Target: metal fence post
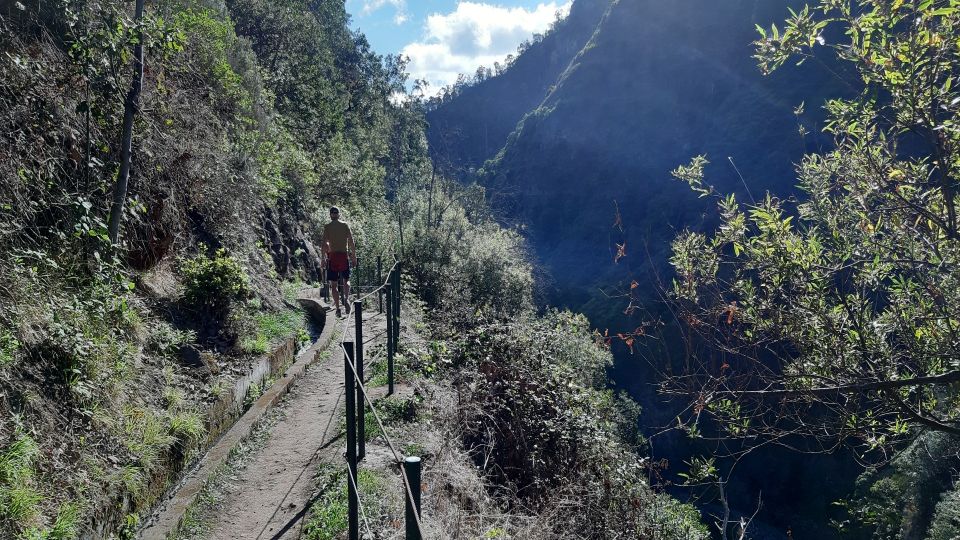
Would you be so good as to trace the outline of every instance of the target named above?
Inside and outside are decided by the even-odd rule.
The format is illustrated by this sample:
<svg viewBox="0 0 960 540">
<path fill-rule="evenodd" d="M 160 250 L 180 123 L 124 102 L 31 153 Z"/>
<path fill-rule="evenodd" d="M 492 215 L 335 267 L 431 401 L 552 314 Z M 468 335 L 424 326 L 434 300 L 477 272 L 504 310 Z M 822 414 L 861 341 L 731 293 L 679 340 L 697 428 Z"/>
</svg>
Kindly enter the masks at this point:
<svg viewBox="0 0 960 540">
<path fill-rule="evenodd" d="M 397 288 L 396 283 L 396 271 L 395 267 L 391 271 L 390 279 L 391 285 L 390 289 L 391 299 L 391 330 L 393 338 L 391 342 L 391 351 L 396 352 L 396 345 L 397 341 L 396 330 L 396 292 Z"/>
<path fill-rule="evenodd" d="M 365 457 L 365 410 L 366 402 L 363 389 L 364 373 L 363 317 L 363 304 L 362 300 L 354 300 L 355 328 L 355 362 L 357 382 L 356 387 L 357 415 L 357 427 L 358 459 L 361 460 Z"/>
<path fill-rule="evenodd" d="M 404 498 L 406 502 L 405 507 L 405 540 L 422 540 L 417 522 L 418 519 L 421 515 L 421 457 L 410 456 L 404 459 L 403 466 L 410 490 L 410 494 L 405 494 Z M 412 502 L 410 496 L 412 494 Z"/>
<path fill-rule="evenodd" d="M 388 388 L 388 395 L 392 395 L 394 391 L 394 369 L 393 330 L 393 300 L 392 285 L 388 282 L 385 287 L 387 324 L 386 323 L 387 342 L 386 346 L 387 352 L 387 366 Z"/>
<path fill-rule="evenodd" d="M 394 338 L 393 342 L 394 346 L 394 351 L 398 352 L 400 333 L 400 314 L 401 292 L 401 276 L 400 263 L 398 262 L 394 271 L 394 312 L 393 316 L 394 330 Z"/>
<path fill-rule="evenodd" d="M 348 475 L 347 483 L 348 493 L 348 540 L 359 540 L 359 495 L 354 486 L 358 485 L 357 462 L 356 405 L 355 401 L 356 395 L 354 391 L 355 383 L 354 373 L 351 366 L 354 360 L 354 344 L 350 342 L 344 342 L 345 354 L 345 377 L 346 415 L 346 427 Z"/>
<path fill-rule="evenodd" d="M 377 256 L 377 285 L 380 286 L 383 284 L 382 271 L 382 256 Z M 384 309 L 383 300 L 383 291 L 382 287 L 378 289 L 378 313 L 382 314 Z"/>
<path fill-rule="evenodd" d="M 358 297 L 362 296 L 362 291 L 361 268 L 360 260 L 358 257 L 355 272 L 355 296 Z"/>
</svg>

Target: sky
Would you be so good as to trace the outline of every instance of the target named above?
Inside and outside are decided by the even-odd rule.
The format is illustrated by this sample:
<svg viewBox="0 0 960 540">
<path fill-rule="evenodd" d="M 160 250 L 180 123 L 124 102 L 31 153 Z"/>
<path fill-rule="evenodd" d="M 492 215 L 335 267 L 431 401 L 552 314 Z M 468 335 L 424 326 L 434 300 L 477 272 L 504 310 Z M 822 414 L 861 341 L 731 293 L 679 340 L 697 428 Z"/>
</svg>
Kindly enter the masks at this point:
<svg viewBox="0 0 960 540">
<path fill-rule="evenodd" d="M 431 84 L 428 94 L 435 94 L 442 87 L 455 82 L 459 73 L 473 74 L 480 65 L 492 68 L 495 61 L 502 61 L 509 54 L 514 53 L 521 42 L 547 30 L 559 11 L 565 16 L 569 10 L 571 0 L 499 0 L 490 2 L 446 0 L 347 0 L 346 7 L 352 18 L 352 27 L 365 34 L 375 51 L 381 54 L 401 54 L 410 58 L 408 69 L 410 80 L 425 79 Z"/>
</svg>

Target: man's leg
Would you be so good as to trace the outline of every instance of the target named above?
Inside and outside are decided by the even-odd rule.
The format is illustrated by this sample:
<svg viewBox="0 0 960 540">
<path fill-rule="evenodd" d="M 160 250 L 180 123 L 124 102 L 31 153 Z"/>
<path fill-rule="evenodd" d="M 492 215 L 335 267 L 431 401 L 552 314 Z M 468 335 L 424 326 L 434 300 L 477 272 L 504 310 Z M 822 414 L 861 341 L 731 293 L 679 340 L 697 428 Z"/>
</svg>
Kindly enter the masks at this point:
<svg viewBox="0 0 960 540">
<path fill-rule="evenodd" d="M 340 309 L 340 299 L 338 287 L 338 280 L 330 280 L 329 284 L 332 294 L 334 301 L 334 305 L 337 311 L 341 310 Z"/>
</svg>

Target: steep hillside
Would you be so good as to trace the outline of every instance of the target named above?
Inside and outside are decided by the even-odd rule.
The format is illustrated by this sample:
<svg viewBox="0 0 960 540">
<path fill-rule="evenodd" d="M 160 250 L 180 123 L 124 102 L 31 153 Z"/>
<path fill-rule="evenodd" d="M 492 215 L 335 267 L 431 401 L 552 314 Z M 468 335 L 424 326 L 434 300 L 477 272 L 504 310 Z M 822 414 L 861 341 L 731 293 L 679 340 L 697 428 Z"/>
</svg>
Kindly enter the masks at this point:
<svg viewBox="0 0 960 540">
<path fill-rule="evenodd" d="M 362 260 L 388 251 L 394 237 L 387 226 L 384 178 L 392 159 L 426 161 L 425 146 L 399 148 L 395 144 L 411 116 L 388 100 L 401 75 L 349 29 L 343 2 L 186 1 L 147 5 L 139 22 L 130 3 L 113 1 L 6 3 L 0 19 L 0 288 L 0 538 L 83 538 L 133 534 L 139 518 L 207 443 L 216 438 L 261 380 L 250 375 L 262 356 L 284 342 L 289 354 L 308 337 L 303 314 L 290 301 L 301 281 L 318 279 L 317 233 L 324 206 L 336 201 L 348 216 L 366 208 L 364 223 L 353 218 L 358 238 L 379 225 L 383 230 L 364 243 Z M 119 207 L 123 220 L 114 242 L 106 225 L 126 153 L 121 137 L 126 118 L 132 118 L 130 182 Z M 142 43 L 143 79 L 134 67 Z M 140 90 L 137 108 L 127 96 Z"/>
<path fill-rule="evenodd" d="M 446 408 L 463 431 L 444 433 L 443 446 L 463 456 L 472 492 L 435 491 L 451 496 L 450 515 L 477 525 L 459 537 L 588 538 L 706 538 L 697 511 L 651 489 L 635 432 L 637 406 L 610 393 L 602 374 L 611 357 L 593 338 L 583 318 L 570 314 L 541 317 L 533 307 L 533 278 L 524 239 L 494 221 L 480 190 L 435 178 L 427 151 L 421 102 L 390 99 L 404 88 L 403 61 L 373 53 L 363 35 L 352 32 L 343 0 L 176 0 L 168 3 L 80 0 L 67 2 L 7 2 L 0 16 L 0 251 L 0 539 L 132 538 L 164 495 L 252 402 L 267 396 L 298 346 L 311 338 L 307 321 L 294 302 L 305 282 L 322 280 L 317 240 L 331 203 L 350 221 L 358 246 L 354 280 L 369 284 L 377 258 L 400 254 L 415 262 L 403 267 L 404 317 L 422 308 L 437 334 L 415 357 L 402 348 L 396 363 L 405 373 L 437 378 L 430 387 L 470 380 L 471 401 L 457 390 L 459 409 Z M 488 335 L 507 336 L 506 321 L 514 335 L 538 329 L 526 339 L 485 340 Z M 516 440 L 493 434 L 509 421 Z M 332 538 L 326 528 L 317 526 L 306 538 Z M 320 504 L 310 522 L 333 514 Z M 538 537 L 504 531 L 536 528 Z M 500 518 L 492 525 L 486 521 L 488 508 Z M 395 533 L 393 518 L 380 524 Z M 506 389 L 518 398 L 500 399 Z"/>
<path fill-rule="evenodd" d="M 757 24 L 768 28 L 802 2 L 759 0 L 694 1 L 670 3 L 636 0 L 613 2 L 591 37 L 540 104 L 522 118 L 499 152 L 477 176 L 503 221 L 523 223 L 535 255 L 550 274 L 548 302 L 585 312 L 596 327 L 627 330 L 655 316 L 660 309 L 658 287 L 669 287 L 672 272 L 667 262 L 672 239 L 680 229 L 708 227 L 715 208 L 711 199 L 698 199 L 687 186 L 671 178 L 670 171 L 703 153 L 709 158 L 705 178 L 721 192 L 735 192 L 740 201 L 760 200 L 768 190 L 784 196 L 794 193 L 794 165 L 804 153 L 830 144 L 821 133 L 823 100 L 850 92 L 837 67 L 813 61 L 763 77 L 752 57 Z M 745 508 L 759 490 L 766 495 L 762 518 L 783 528 L 792 522 L 796 534 L 827 534 L 826 515 L 832 495 L 799 472 L 812 465 L 842 477 L 843 465 L 827 460 L 800 459 L 782 454 L 761 456 L 754 467 L 742 467 L 735 496 Z M 621 347 L 614 376 L 618 386 L 629 389 L 645 408 L 643 420 L 648 427 L 669 424 L 676 412 L 656 396 L 656 379 L 644 362 Z M 627 287 L 631 280 L 638 281 L 634 293 L 653 315 L 637 310 L 632 321 L 623 314 L 627 303 L 600 293 Z M 446 129 L 470 131 L 477 117 L 494 116 L 507 98 L 486 109 L 456 118 L 445 115 Z M 657 452 L 681 468 L 690 451 L 688 441 L 661 441 Z M 683 347 L 665 347 L 655 352 L 657 363 Z M 807 508 L 776 506 L 799 498 L 810 504 Z M 496 78 L 470 89 L 477 95 L 491 87 Z M 778 491 L 777 485 L 792 485 L 792 494 Z M 474 105 L 482 100 L 464 91 Z M 450 111 L 462 97 L 444 106 Z M 658 348 L 671 341 L 653 341 Z"/>
<path fill-rule="evenodd" d="M 431 154 L 436 164 L 449 174 L 464 178 L 471 168 L 478 169 L 501 149 L 506 138 L 525 114 L 539 105 L 570 61 L 581 49 L 594 32 L 601 17 L 609 6 L 608 0 L 579 0 L 573 4 L 569 15 L 541 40 L 532 44 L 522 52 L 502 74 L 475 84 L 464 86 L 455 97 L 435 104 L 427 114 Z"/>
<path fill-rule="evenodd" d="M 751 57 L 756 23 L 766 26 L 785 15 L 790 1 L 730 0 L 722 2 L 694 1 L 669 6 L 645 0 L 612 3 L 588 41 L 538 106 L 530 110 L 507 139 L 502 150 L 485 167 L 480 177 L 505 219 L 526 223 L 537 256 L 546 263 L 557 285 L 552 301 L 579 307 L 590 301 L 599 285 L 612 285 L 628 266 L 633 273 L 648 271 L 647 250 L 655 268 L 663 269 L 670 238 L 678 228 L 697 226 L 708 207 L 671 179 L 668 172 L 697 154 L 708 155 L 707 179 L 723 191 L 735 191 L 744 199 L 762 196 L 767 188 L 789 194 L 793 181 L 792 165 L 805 151 L 824 144 L 817 127 L 823 98 L 839 94 L 846 86 L 828 70 L 814 62 L 764 78 Z M 441 136 L 475 132 L 517 104 L 525 58 L 533 50 L 521 56 L 507 74 L 463 91 L 462 95 L 431 114 L 431 141 L 437 154 Z M 572 27 L 560 27 L 549 37 L 558 42 L 576 41 Z M 626 257 L 616 269 L 613 262 L 617 244 L 626 242 Z M 455 151 L 445 155 L 469 167 L 475 162 Z M 612 229 L 618 206 L 625 232 Z M 605 308 L 596 305 L 587 309 L 594 316 Z M 800 123 L 809 133 L 803 138 L 798 132 Z M 807 104 L 802 114 L 794 114 L 805 100 Z"/>
</svg>

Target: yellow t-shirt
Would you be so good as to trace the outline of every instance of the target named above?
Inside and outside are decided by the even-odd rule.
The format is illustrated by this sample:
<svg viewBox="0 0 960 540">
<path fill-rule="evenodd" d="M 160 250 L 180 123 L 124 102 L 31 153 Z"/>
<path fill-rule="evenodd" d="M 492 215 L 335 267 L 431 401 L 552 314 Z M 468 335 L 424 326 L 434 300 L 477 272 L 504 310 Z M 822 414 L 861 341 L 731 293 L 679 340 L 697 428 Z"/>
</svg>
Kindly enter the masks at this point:
<svg viewBox="0 0 960 540">
<path fill-rule="evenodd" d="M 339 252 L 346 253 L 348 250 L 348 238 L 350 235 L 350 228 L 346 223 L 338 221 L 328 223 L 324 227 L 324 231 L 323 236 L 325 241 L 329 243 L 331 252 Z"/>
</svg>

